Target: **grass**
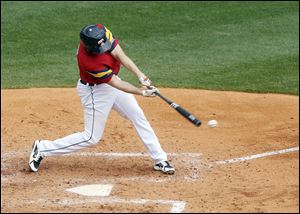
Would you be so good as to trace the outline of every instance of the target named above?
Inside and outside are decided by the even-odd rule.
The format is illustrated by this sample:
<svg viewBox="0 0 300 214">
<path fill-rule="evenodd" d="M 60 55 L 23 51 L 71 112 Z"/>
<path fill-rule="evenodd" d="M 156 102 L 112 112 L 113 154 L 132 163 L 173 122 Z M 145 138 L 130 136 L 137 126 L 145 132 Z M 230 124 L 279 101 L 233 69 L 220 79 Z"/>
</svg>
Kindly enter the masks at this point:
<svg viewBox="0 0 300 214">
<path fill-rule="evenodd" d="M 299 94 L 299 2 L 293 1 L 263 1 L 239 2 L 235 1 L 163 2 L 150 1 L 136 2 L 115 1 L 111 2 L 84 1 L 72 2 L 22 2 L 1 2 L 1 88 L 58 87 L 75 87 L 77 79 L 79 78 L 76 57 L 76 52 L 79 40 L 79 30 L 88 23 L 104 23 L 120 41 L 120 45 L 144 73 L 150 76 L 151 80 L 159 87 L 197 88 L 204 89 L 245 91 L 249 92 Z M 137 85 L 137 78 L 122 67 L 119 76 L 123 79 Z"/>
</svg>

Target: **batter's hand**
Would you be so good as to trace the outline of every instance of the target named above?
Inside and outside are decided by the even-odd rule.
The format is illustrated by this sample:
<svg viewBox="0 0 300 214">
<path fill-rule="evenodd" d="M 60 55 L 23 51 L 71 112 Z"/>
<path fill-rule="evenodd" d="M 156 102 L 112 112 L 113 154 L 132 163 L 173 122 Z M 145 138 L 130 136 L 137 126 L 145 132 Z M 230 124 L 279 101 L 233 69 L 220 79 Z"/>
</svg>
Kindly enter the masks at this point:
<svg viewBox="0 0 300 214">
<path fill-rule="evenodd" d="M 151 86 L 152 82 L 151 81 L 147 76 L 142 76 L 144 77 L 140 77 L 139 80 L 139 81 L 142 86 L 146 86 L 147 87 Z"/>
<path fill-rule="evenodd" d="M 149 89 L 147 89 L 142 91 L 142 95 L 145 97 L 155 97 L 157 92 L 158 94 L 159 92 L 159 91 L 156 87 L 152 86 L 148 86 Z"/>
</svg>

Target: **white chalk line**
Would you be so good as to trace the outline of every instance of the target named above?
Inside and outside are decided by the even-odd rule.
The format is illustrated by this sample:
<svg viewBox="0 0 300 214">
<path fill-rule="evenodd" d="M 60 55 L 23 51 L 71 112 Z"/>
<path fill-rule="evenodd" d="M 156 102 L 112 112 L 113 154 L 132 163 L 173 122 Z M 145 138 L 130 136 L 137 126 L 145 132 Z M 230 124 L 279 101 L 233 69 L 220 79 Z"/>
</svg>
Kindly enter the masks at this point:
<svg viewBox="0 0 300 214">
<path fill-rule="evenodd" d="M 281 154 L 292 152 L 299 151 L 299 147 L 292 147 L 294 148 L 290 148 L 276 151 L 272 151 L 259 154 L 252 155 L 243 157 L 230 159 L 226 160 L 217 161 L 214 163 L 219 164 L 228 164 L 233 163 L 246 161 L 250 160 L 264 157 L 269 156 Z"/>
<path fill-rule="evenodd" d="M 143 182 L 156 183 L 160 183 L 170 181 L 174 181 L 177 179 L 173 177 L 175 176 L 162 177 L 158 177 L 140 176 L 123 176 L 120 178 L 114 178 L 114 177 L 110 179 L 101 179 L 102 182 L 110 182 L 115 183 L 121 180 L 122 181 L 130 181 L 139 182 L 137 181 Z M 190 178 L 184 178 L 185 180 L 189 180 L 193 181 L 196 179 Z"/>
<path fill-rule="evenodd" d="M 125 199 L 112 196 L 110 197 L 86 198 L 78 200 L 74 199 L 67 199 L 55 200 L 55 201 L 47 199 L 40 199 L 28 201 L 25 203 L 31 204 L 35 204 L 39 202 L 42 203 L 49 203 L 54 204 L 52 203 L 63 205 L 69 205 L 67 206 L 74 205 L 87 204 L 91 203 L 108 204 L 145 204 L 149 203 L 152 204 L 171 205 L 171 209 L 168 211 L 171 213 L 180 213 L 184 211 L 186 205 L 186 201 L 172 200 L 166 200 L 158 199 L 160 200 L 144 199 Z"/>
<path fill-rule="evenodd" d="M 93 156 L 108 157 L 112 158 L 129 157 L 150 157 L 149 154 L 145 153 L 108 153 L 98 152 L 100 153 L 92 152 L 79 152 L 81 153 L 66 154 L 65 156 L 71 155 L 86 156 Z M 197 153 L 169 153 L 166 155 L 171 156 L 186 156 L 194 158 L 200 157 L 203 154 Z"/>
<path fill-rule="evenodd" d="M 100 157 L 109 157 L 113 158 L 128 157 L 150 157 L 150 155 L 146 153 L 115 153 L 95 152 L 73 152 L 75 153 L 65 154 L 60 156 L 80 156 L 95 157 L 93 156 Z M 200 153 L 167 153 L 168 156 L 185 156 L 194 158 L 198 158 L 202 156 L 202 154 Z M 5 158 L 5 157 L 14 156 L 18 156 L 26 154 L 30 154 L 31 151 L 13 151 L 11 152 L 1 153 L 1 156 Z"/>
</svg>

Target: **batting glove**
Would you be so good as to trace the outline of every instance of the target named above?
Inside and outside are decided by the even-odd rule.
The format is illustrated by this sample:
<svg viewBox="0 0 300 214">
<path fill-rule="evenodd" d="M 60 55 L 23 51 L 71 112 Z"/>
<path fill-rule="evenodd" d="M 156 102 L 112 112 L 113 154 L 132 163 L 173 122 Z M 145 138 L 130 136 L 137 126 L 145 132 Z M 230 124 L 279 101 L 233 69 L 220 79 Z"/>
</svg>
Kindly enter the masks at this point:
<svg viewBox="0 0 300 214">
<path fill-rule="evenodd" d="M 157 92 L 158 94 L 159 92 L 159 91 L 156 87 L 152 86 L 149 86 L 149 89 L 143 90 L 142 92 L 142 96 L 147 97 L 155 97 Z"/>
<path fill-rule="evenodd" d="M 151 86 L 152 83 L 150 79 L 146 76 L 142 77 L 140 77 L 139 80 L 140 84 L 147 87 Z"/>
</svg>

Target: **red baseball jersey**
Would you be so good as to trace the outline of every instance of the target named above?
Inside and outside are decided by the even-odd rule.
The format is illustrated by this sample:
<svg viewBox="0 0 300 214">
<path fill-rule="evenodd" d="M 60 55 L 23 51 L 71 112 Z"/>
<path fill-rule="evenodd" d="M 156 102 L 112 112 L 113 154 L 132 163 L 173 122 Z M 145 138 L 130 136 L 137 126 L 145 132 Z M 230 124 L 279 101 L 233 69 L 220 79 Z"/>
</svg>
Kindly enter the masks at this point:
<svg viewBox="0 0 300 214">
<path fill-rule="evenodd" d="M 80 42 L 77 55 L 78 66 L 80 73 L 80 77 L 84 82 L 89 83 L 106 83 L 110 81 L 113 75 L 113 74 L 117 75 L 120 69 L 120 62 L 113 57 L 110 53 L 119 43 L 118 39 L 114 37 L 110 31 L 104 26 L 100 24 L 95 24 L 100 30 L 105 28 L 106 32 L 106 38 L 110 41 L 112 45 L 110 50 L 102 54 L 94 54 L 87 52 L 81 40 Z"/>
</svg>

